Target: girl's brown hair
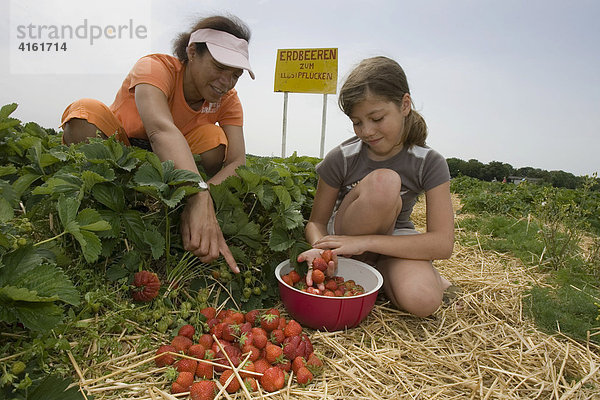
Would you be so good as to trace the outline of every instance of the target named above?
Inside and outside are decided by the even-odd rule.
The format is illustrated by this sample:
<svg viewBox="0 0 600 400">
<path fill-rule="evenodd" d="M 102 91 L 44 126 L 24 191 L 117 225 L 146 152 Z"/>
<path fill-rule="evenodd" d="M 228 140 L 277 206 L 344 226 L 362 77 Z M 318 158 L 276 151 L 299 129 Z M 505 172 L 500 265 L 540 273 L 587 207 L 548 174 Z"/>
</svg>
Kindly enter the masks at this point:
<svg viewBox="0 0 600 400">
<path fill-rule="evenodd" d="M 366 98 L 369 93 L 395 103 L 400 107 L 405 94 L 410 93 L 406 76 L 402 68 L 395 60 L 382 56 L 362 60 L 355 69 L 349 74 L 341 88 L 338 100 L 339 107 L 346 115 L 350 116 L 355 105 Z M 404 129 L 402 136 L 402 143 L 408 147 L 415 145 L 424 146 L 427 138 L 427 126 L 422 116 L 411 105 L 411 109 L 405 120 Z"/>
<path fill-rule="evenodd" d="M 173 43 L 173 53 L 183 64 L 188 61 L 187 49 L 189 40 L 191 33 L 199 29 L 204 29 L 208 28 L 216 30 L 223 31 L 249 42 L 251 34 L 248 26 L 243 21 L 233 15 L 224 16 L 217 15 L 204 18 L 196 23 L 189 32 L 179 34 Z M 208 49 L 205 43 L 195 43 L 197 54 L 201 55 Z"/>
</svg>

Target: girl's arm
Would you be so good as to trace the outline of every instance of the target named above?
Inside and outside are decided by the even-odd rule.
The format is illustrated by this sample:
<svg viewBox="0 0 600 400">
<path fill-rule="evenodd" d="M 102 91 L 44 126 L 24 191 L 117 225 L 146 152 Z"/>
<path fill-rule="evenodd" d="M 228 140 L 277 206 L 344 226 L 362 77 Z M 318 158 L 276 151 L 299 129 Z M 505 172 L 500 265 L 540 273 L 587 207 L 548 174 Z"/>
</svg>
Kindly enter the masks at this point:
<svg viewBox="0 0 600 400">
<path fill-rule="evenodd" d="M 426 192 L 426 206 L 427 232 L 422 234 L 398 236 L 384 235 L 338 236 L 326 236 L 319 239 L 313 246 L 319 248 L 332 248 L 337 255 L 358 255 L 367 251 L 404 259 L 428 260 L 449 258 L 452 254 L 454 242 L 454 217 L 451 200 L 449 181 L 433 188 Z"/>
<path fill-rule="evenodd" d="M 327 225 L 330 218 L 340 190 L 329 185 L 319 178 L 310 217 L 305 229 L 305 237 L 310 244 L 314 244 L 318 240 L 327 235 Z"/>
<path fill-rule="evenodd" d="M 227 152 L 223 166 L 221 170 L 208 180 L 209 182 L 215 184 L 219 184 L 228 177 L 234 175 L 236 168 L 246 163 L 245 143 L 243 133 L 243 128 L 239 126 L 225 125 L 221 127 L 224 131 L 228 140 L 228 145 Z"/>
</svg>

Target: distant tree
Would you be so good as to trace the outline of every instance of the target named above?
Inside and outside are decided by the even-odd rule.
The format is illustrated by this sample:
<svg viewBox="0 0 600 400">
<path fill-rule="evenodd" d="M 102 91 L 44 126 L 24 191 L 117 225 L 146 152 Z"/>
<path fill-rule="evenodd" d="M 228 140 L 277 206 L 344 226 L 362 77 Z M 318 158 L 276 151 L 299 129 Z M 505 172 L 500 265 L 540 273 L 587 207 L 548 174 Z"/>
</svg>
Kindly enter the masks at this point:
<svg viewBox="0 0 600 400">
<path fill-rule="evenodd" d="M 575 189 L 580 186 L 580 180 L 574 175 L 560 170 L 558 171 L 550 171 L 549 174 L 550 178 L 550 182 L 553 186 L 558 187 L 562 187 L 571 189 Z"/>
<path fill-rule="evenodd" d="M 456 177 L 462 174 L 462 175 L 466 175 L 464 171 L 464 166 L 466 162 L 460 159 L 456 158 L 449 158 L 445 161 L 447 161 L 450 172 L 451 177 Z"/>
<path fill-rule="evenodd" d="M 512 175 L 514 171 L 513 167 L 509 164 L 496 161 L 491 161 L 491 162 L 483 166 L 481 174 L 483 180 L 490 181 L 495 180 L 501 180 L 505 177 Z"/>
</svg>

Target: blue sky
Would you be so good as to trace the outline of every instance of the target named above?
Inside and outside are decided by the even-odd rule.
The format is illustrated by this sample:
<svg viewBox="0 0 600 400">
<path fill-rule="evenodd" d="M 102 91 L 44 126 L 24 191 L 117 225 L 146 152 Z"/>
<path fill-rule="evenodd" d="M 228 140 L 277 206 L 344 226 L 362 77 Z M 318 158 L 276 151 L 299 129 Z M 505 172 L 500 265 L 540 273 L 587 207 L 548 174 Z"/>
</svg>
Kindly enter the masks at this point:
<svg viewBox="0 0 600 400">
<path fill-rule="evenodd" d="M 577 175 L 592 174 L 600 169 L 596 154 L 600 149 L 600 54 L 598 50 L 600 1 L 431 1 L 419 2 L 398 0 L 346 1 L 199 0 L 148 0 L 138 15 L 148 20 L 150 39 L 138 48 L 116 47 L 122 52 L 106 50 L 102 61 L 85 67 L 86 60 L 76 60 L 82 73 L 18 73 L 9 67 L 15 51 L 10 45 L 14 35 L 10 23 L 12 2 L 2 2 L 0 9 L 1 20 L 0 103 L 19 102 L 15 116 L 24 121 L 35 121 L 46 127 L 56 127 L 66 105 L 79 97 L 93 97 L 110 104 L 130 65 L 147 52 L 171 53 L 171 40 L 200 17 L 217 13 L 231 13 L 246 21 L 252 30 L 251 59 L 256 78 L 253 82 L 246 73 L 236 86 L 244 106 L 247 153 L 281 156 L 283 94 L 273 92 L 276 51 L 282 48 L 339 48 L 339 84 L 354 65 L 367 56 L 384 55 L 395 59 L 405 68 L 416 108 L 423 114 L 430 128 L 428 144 L 447 157 L 507 162 L 515 167 L 531 166 L 548 170 L 563 170 Z M 323 95 L 290 93 L 289 97 L 286 154 L 319 156 Z M 353 134 L 351 124 L 338 108 L 335 95 L 328 95 L 325 152 Z M 61 7 L 61 0 L 47 0 L 66 22 L 78 21 L 84 12 Z M 102 10 L 95 13 L 108 18 L 119 10 Z M 120 4 L 112 0 L 103 4 Z"/>
</svg>

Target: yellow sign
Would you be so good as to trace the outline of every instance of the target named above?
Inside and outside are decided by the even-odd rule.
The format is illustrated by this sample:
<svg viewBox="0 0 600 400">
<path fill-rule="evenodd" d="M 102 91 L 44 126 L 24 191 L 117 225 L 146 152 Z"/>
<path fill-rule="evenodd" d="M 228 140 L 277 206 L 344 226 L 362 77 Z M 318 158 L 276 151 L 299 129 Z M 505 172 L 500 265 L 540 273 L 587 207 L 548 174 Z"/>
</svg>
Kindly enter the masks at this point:
<svg viewBox="0 0 600 400">
<path fill-rule="evenodd" d="M 337 84 L 338 52 L 338 48 L 318 48 L 316 49 L 278 49 L 275 73 L 274 91 L 281 92 L 313 93 L 332 94 L 336 93 Z"/>
</svg>

